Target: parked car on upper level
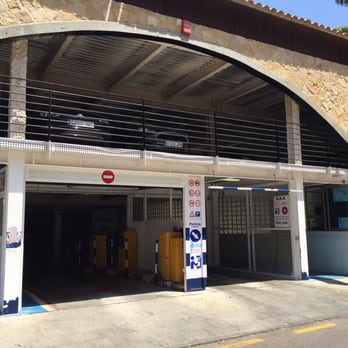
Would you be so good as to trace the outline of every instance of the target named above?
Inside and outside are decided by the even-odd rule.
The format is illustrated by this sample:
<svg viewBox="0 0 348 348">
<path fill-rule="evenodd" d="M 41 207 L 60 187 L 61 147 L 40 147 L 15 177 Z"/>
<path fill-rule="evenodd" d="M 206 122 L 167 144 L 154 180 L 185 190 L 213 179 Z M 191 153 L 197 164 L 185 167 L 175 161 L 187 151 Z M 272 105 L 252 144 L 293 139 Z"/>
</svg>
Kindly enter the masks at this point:
<svg viewBox="0 0 348 348">
<path fill-rule="evenodd" d="M 187 153 L 189 150 L 189 140 L 186 134 L 173 131 L 156 131 L 151 129 L 145 128 L 145 142 L 147 150 L 160 151 L 174 152 L 183 153 Z M 139 131 L 143 132 L 142 126 Z"/>
<path fill-rule="evenodd" d="M 34 134 L 36 138 L 40 137 L 40 133 L 48 135 L 48 139 L 53 141 L 60 142 L 96 145 L 100 145 L 104 146 L 108 143 L 110 135 L 109 124 L 108 120 L 96 117 L 86 116 L 83 113 L 71 114 L 40 112 L 40 118 L 36 117 L 34 121 L 30 125 L 27 132 L 29 135 Z"/>
</svg>

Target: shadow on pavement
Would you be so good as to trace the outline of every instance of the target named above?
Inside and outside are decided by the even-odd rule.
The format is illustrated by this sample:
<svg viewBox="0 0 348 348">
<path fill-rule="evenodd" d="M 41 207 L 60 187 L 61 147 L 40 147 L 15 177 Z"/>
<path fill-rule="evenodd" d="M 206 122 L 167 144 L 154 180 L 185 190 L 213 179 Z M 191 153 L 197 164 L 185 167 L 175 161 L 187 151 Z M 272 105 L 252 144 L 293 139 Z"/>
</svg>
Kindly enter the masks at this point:
<svg viewBox="0 0 348 348">
<path fill-rule="evenodd" d="M 329 275 L 313 275 L 315 276 L 310 276 L 310 280 L 311 279 L 323 282 L 328 284 L 332 284 L 339 285 L 348 286 L 347 277 L 343 276 Z"/>
<path fill-rule="evenodd" d="M 109 274 L 105 272 L 73 272 L 69 273 L 55 272 L 35 275 L 31 274 L 27 279 L 24 279 L 24 289 L 34 294 L 45 303 L 50 305 L 54 305 L 59 303 L 81 301 L 110 297 L 160 292 L 165 291 L 171 291 L 171 289 L 163 287 L 159 285 L 151 283 L 151 280 L 147 281 L 143 280 L 141 276 L 134 276 L 126 278 L 124 273 Z"/>
</svg>

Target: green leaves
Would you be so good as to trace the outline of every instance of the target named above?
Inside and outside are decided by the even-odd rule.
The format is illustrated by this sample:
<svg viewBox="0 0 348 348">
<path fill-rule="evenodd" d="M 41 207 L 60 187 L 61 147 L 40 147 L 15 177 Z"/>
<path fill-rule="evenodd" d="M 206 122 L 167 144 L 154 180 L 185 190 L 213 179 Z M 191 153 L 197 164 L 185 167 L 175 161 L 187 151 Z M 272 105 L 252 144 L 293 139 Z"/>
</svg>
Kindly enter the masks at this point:
<svg viewBox="0 0 348 348">
<path fill-rule="evenodd" d="M 336 3 L 340 5 L 344 6 L 348 5 L 348 0 L 336 0 Z"/>
</svg>

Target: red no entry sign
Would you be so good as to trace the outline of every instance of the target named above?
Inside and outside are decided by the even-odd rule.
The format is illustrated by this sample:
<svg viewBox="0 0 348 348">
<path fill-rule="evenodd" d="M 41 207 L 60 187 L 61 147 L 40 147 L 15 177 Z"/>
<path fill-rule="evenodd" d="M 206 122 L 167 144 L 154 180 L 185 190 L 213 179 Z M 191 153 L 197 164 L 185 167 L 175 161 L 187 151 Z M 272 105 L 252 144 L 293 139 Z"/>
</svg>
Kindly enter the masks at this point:
<svg viewBox="0 0 348 348">
<path fill-rule="evenodd" d="M 288 208 L 285 206 L 283 206 L 282 209 L 282 213 L 283 215 L 287 215 L 288 213 Z"/>
<path fill-rule="evenodd" d="M 105 170 L 105 172 L 104 170 L 101 176 L 103 182 L 107 184 L 111 184 L 114 181 L 115 177 L 115 176 L 113 172 L 109 170 Z"/>
</svg>

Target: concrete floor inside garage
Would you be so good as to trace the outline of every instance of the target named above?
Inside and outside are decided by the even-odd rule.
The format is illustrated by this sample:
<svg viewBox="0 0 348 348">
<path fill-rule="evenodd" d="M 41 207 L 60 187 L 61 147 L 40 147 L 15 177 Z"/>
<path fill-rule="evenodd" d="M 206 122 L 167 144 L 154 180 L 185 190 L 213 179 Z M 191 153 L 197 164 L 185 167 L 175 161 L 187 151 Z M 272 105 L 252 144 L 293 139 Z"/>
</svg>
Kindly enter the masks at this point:
<svg viewBox="0 0 348 348">
<path fill-rule="evenodd" d="M 123 194 L 114 195 L 98 194 L 78 194 L 70 191 L 70 193 L 26 192 L 25 238 L 23 274 L 23 290 L 33 294 L 45 304 L 57 304 L 61 307 L 78 306 L 87 301 L 110 297 L 166 291 L 172 291 L 167 284 L 156 279 L 151 271 L 138 262 L 136 269 L 130 269 L 127 277 L 123 264 L 118 258 L 124 255 L 118 255 L 123 242 L 123 234 L 127 227 L 127 196 Z M 114 240 L 114 249 L 113 264 L 110 263 L 110 254 L 107 250 L 107 267 L 97 268 L 91 263 L 91 235 L 103 233 Z M 151 259 L 154 263 L 155 257 L 151 249 Z M 76 248 L 79 240 L 80 247 Z"/>
</svg>

